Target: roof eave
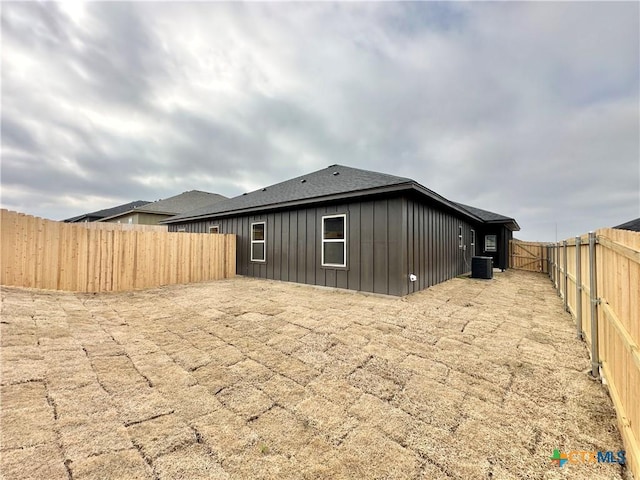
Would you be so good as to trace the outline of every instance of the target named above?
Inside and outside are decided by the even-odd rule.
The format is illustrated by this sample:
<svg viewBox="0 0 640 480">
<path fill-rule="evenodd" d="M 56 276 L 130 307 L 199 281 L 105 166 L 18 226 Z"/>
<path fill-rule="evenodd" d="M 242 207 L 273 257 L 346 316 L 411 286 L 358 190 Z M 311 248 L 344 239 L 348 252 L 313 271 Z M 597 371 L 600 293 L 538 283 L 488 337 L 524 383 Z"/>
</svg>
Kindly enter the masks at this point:
<svg viewBox="0 0 640 480">
<path fill-rule="evenodd" d="M 152 214 L 163 215 L 176 215 L 176 212 L 161 212 L 155 211 L 145 210 L 141 208 L 136 208 L 131 210 L 117 214 L 108 217 L 104 217 L 99 220 L 101 222 L 107 221 L 133 214 L 140 213 Z"/>
<path fill-rule="evenodd" d="M 177 215 L 177 212 L 163 211 L 148 210 L 140 209 L 136 209 L 135 212 L 138 213 L 156 214 L 159 215 L 170 215 L 172 216 Z"/>
<path fill-rule="evenodd" d="M 483 223 L 490 225 L 504 225 L 512 231 L 520 231 L 520 227 L 516 221 L 517 220 L 510 218 L 506 218 L 508 219 L 500 220 L 496 220 L 484 221 Z"/>
<path fill-rule="evenodd" d="M 107 217 L 103 217 L 98 221 L 102 222 L 107 221 L 113 219 L 131 214 L 135 212 L 135 210 L 131 210 L 124 212 L 113 215 Z"/>
<path fill-rule="evenodd" d="M 408 181 L 407 183 L 361 190 L 343 193 L 321 196 L 305 199 L 295 200 L 239 209 L 230 210 L 187 217 L 173 218 L 165 219 L 159 223 L 168 224 L 187 222 L 209 218 L 216 218 L 234 215 L 239 215 L 248 213 L 285 208 L 293 206 L 299 206 L 332 201 L 386 193 L 391 193 L 399 191 L 408 190 L 412 188 L 412 184 Z"/>
</svg>

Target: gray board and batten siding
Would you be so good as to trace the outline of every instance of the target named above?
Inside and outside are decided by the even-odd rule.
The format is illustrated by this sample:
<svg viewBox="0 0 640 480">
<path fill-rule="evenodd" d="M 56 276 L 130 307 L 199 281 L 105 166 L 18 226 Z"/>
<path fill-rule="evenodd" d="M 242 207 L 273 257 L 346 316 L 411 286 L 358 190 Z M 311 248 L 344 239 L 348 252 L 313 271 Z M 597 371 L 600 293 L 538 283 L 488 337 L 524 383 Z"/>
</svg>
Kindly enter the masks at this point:
<svg viewBox="0 0 640 480">
<path fill-rule="evenodd" d="M 241 216 L 198 221 L 193 223 L 178 224 L 188 232 L 207 233 L 209 226 L 219 225 L 221 233 L 236 233 L 238 241 L 236 273 L 248 276 L 403 296 L 402 283 L 406 283 L 405 270 L 402 266 L 402 198 L 382 198 L 376 199 L 267 212 Z M 321 262 L 321 232 L 323 215 L 346 214 L 346 232 L 347 252 L 346 267 L 322 267 Z M 266 257 L 264 262 L 250 260 L 250 225 L 256 222 L 266 222 Z M 179 226 L 170 225 L 170 231 Z"/>
<path fill-rule="evenodd" d="M 406 243 L 406 269 L 417 276 L 416 282 L 407 281 L 406 290 L 403 294 L 412 293 L 471 271 L 471 258 L 474 254 L 474 247 L 472 243 L 472 230 L 477 232 L 477 227 L 465 220 L 427 203 L 410 198 L 406 198 L 404 202 L 405 208 L 403 218 Z M 462 239 L 458 238 L 462 229 Z"/>
<path fill-rule="evenodd" d="M 400 296 L 420 290 L 470 271 L 473 253 L 482 254 L 481 229 L 486 226 L 480 217 L 407 179 L 339 166 L 330 166 L 328 176 L 324 170 L 278 184 L 219 204 L 209 213 L 202 209 L 166 220 L 170 231 L 182 230 L 194 233 L 208 233 L 211 227 L 218 227 L 220 233 L 232 233 L 237 235 L 237 273 L 248 276 Z M 346 267 L 322 266 L 322 216 L 345 214 Z M 265 261 L 251 261 L 251 224 L 265 221 Z M 320 198 L 305 198 L 295 202 L 296 189 L 305 184 L 301 178 L 310 183 L 309 187 L 321 193 L 325 181 L 329 195 Z M 378 184 L 365 191 L 347 191 L 348 182 L 356 188 L 369 182 Z M 334 170 L 339 171 L 347 185 L 332 185 L 331 181 L 336 180 Z M 271 195 L 268 205 L 260 206 L 255 200 L 261 195 Z M 475 230 L 475 249 L 470 243 Z M 272 201 L 280 194 L 283 202 Z M 415 282 L 410 280 L 409 274 L 417 276 Z"/>
</svg>

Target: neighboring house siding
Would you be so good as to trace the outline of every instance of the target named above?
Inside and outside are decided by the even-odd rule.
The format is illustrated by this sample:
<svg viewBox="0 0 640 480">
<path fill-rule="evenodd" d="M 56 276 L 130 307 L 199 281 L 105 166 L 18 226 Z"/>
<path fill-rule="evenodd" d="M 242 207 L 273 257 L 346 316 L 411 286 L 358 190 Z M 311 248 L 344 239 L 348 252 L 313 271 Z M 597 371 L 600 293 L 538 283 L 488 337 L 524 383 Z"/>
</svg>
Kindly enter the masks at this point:
<svg viewBox="0 0 640 480">
<path fill-rule="evenodd" d="M 221 233 L 235 233 L 238 239 L 237 252 L 237 273 L 256 277 L 395 295 L 403 295 L 406 288 L 406 269 L 402 262 L 405 233 L 402 228 L 402 216 L 403 202 L 402 198 L 379 198 L 371 200 L 320 206 L 229 218 L 222 218 L 169 226 L 170 232 L 184 227 L 186 232 L 207 233 L 209 226 L 219 225 Z M 321 228 L 322 216 L 338 213 L 347 213 L 347 268 L 321 267 Z M 250 224 L 266 220 L 266 263 L 250 262 Z"/>
<path fill-rule="evenodd" d="M 403 215 L 406 220 L 406 258 L 407 272 L 404 278 L 406 283 L 404 294 L 415 292 L 471 271 L 471 258 L 474 254 L 471 250 L 471 230 L 476 230 L 476 246 L 478 228 L 452 214 L 418 201 L 407 199 L 404 203 L 404 210 Z M 459 232 L 459 226 L 462 226 L 462 243 L 465 248 L 460 249 Z M 417 276 L 416 282 L 410 282 L 408 276 L 412 273 Z"/>
<path fill-rule="evenodd" d="M 122 216 L 104 221 L 110 223 L 133 224 L 139 224 L 139 218 L 137 212 L 136 214 Z"/>
<path fill-rule="evenodd" d="M 158 225 L 160 221 L 164 220 L 171 217 L 171 215 L 161 215 L 157 214 L 140 212 L 138 215 L 139 217 L 139 223 L 147 225 Z"/>
</svg>

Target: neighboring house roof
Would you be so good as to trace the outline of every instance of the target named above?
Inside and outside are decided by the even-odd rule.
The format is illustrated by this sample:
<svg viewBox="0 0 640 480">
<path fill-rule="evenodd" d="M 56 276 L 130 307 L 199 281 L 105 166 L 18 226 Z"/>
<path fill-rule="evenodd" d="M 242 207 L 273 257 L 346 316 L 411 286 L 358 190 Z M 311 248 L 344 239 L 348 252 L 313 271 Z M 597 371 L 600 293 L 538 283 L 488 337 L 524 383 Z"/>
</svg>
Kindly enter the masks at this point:
<svg viewBox="0 0 640 480">
<path fill-rule="evenodd" d="M 114 207 L 80 215 L 63 220 L 63 222 L 72 223 L 86 221 L 84 220 L 93 221 L 98 220 L 106 217 L 116 215 L 133 209 L 151 202 L 139 200 Z"/>
<path fill-rule="evenodd" d="M 640 217 L 635 219 L 616 226 L 611 228 L 627 230 L 633 231 L 640 232 Z"/>
<path fill-rule="evenodd" d="M 371 194 L 405 190 L 416 191 L 476 221 L 483 221 L 480 217 L 419 184 L 412 179 L 338 165 L 332 165 L 326 168 L 238 196 L 220 203 L 189 211 L 162 221 L 162 223 L 176 223 L 188 220 L 245 213 L 332 200 L 359 197 Z"/>
<path fill-rule="evenodd" d="M 520 228 L 515 219 L 508 217 L 492 212 L 474 207 L 458 203 L 458 205 L 472 213 L 482 219 L 485 223 L 496 224 L 506 224 L 513 231 L 519 231 Z"/>
<path fill-rule="evenodd" d="M 180 214 L 189 210 L 200 208 L 220 202 L 228 199 L 228 198 L 218 194 L 195 190 L 191 190 L 165 199 L 152 202 L 146 204 L 108 217 L 104 217 L 101 221 L 110 220 L 114 218 L 135 213 L 146 213 L 162 215 L 171 215 Z"/>
</svg>

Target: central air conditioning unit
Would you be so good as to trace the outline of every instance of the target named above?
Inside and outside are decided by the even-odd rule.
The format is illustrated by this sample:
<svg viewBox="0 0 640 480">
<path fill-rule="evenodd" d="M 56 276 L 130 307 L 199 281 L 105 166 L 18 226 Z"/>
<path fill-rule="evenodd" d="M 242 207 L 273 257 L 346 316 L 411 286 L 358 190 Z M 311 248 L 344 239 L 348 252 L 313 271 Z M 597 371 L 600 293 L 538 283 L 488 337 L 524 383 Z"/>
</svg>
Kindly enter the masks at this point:
<svg viewBox="0 0 640 480">
<path fill-rule="evenodd" d="M 471 278 L 489 279 L 493 279 L 493 258 L 491 257 L 474 256 L 472 259 L 472 267 Z"/>
</svg>

